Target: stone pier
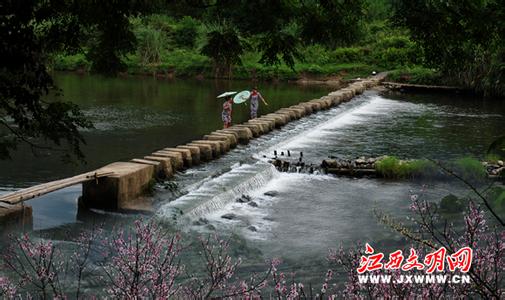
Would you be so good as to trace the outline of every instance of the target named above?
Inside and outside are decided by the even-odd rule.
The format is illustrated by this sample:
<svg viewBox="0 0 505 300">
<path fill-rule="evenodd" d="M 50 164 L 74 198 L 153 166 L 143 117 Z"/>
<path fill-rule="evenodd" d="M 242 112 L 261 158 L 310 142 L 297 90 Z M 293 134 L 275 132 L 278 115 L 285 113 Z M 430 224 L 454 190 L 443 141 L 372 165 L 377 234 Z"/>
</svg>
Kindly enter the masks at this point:
<svg viewBox="0 0 505 300">
<path fill-rule="evenodd" d="M 32 207 L 27 205 L 21 204 L 12 205 L 4 203 L 0 203 L 0 228 L 4 229 L 7 228 L 22 228 L 28 230 L 32 228 L 33 221 L 32 212 Z"/>
<path fill-rule="evenodd" d="M 83 187 L 82 196 L 79 201 L 79 206 L 87 208 L 94 208 L 108 210 L 128 210 L 136 207 L 136 199 L 149 191 L 150 186 L 155 170 L 153 165 L 128 162 L 116 162 L 99 169 L 99 171 L 108 172 L 114 172 L 111 176 L 99 178 L 95 181 L 84 182 Z"/>
</svg>

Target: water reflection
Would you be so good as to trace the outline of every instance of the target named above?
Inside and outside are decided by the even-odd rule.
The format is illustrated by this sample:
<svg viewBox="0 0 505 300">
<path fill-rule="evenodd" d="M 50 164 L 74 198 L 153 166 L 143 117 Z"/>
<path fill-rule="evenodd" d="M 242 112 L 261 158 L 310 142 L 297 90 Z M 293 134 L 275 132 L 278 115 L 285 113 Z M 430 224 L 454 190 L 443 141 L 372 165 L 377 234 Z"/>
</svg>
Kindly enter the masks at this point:
<svg viewBox="0 0 505 300">
<path fill-rule="evenodd" d="M 222 126 L 221 117 L 222 102 L 215 96 L 224 91 L 250 89 L 253 83 L 246 81 L 212 81 L 182 80 L 166 81 L 143 77 L 121 78 L 108 78 L 96 76 L 81 76 L 73 74 L 55 74 L 55 82 L 63 91 L 66 99 L 79 105 L 90 120 L 94 122 L 96 129 L 84 132 L 87 143 L 83 148 L 88 165 L 65 165 L 61 163 L 57 152 L 45 152 L 35 158 L 29 148 L 21 145 L 14 154 L 12 161 L 0 161 L 0 189 L 25 187 L 38 183 L 61 178 L 96 168 L 108 163 L 146 155 L 156 149 L 178 145 L 199 137 Z M 317 98 L 328 93 L 329 88 L 323 86 L 305 87 L 283 83 L 277 84 L 260 83 L 258 86 L 270 105 L 260 107 L 260 113 L 267 113 L 306 100 Z M 249 111 L 248 105 L 234 105 L 233 122 L 242 122 L 248 119 Z"/>
</svg>

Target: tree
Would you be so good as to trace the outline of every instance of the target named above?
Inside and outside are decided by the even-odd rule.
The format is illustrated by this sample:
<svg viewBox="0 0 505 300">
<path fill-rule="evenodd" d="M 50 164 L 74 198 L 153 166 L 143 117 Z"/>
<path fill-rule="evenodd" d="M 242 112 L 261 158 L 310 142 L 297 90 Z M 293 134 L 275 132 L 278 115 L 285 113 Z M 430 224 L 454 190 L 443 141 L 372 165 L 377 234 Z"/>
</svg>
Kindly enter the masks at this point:
<svg viewBox="0 0 505 300">
<path fill-rule="evenodd" d="M 81 47 L 83 38 L 94 37 L 88 53 L 94 71 L 110 74 L 122 69 L 121 56 L 133 49 L 135 39 L 129 27 L 128 16 L 148 7 L 141 1 L 110 1 L 98 2 L 90 0 L 78 1 L 51 1 L 7 0 L 0 3 L 0 56 L 2 60 L 0 67 L 0 159 L 9 158 L 11 152 L 21 142 L 27 143 L 34 151 L 38 149 L 54 149 L 62 152 L 64 158 L 70 158 L 72 154 L 83 160 L 81 145 L 85 142 L 79 131 L 80 128 L 89 128 L 93 126 L 74 103 L 57 101 L 60 93 L 47 70 L 47 62 L 54 52 L 72 53 L 83 51 Z M 49 142 L 57 146 L 48 147 Z"/>
<path fill-rule="evenodd" d="M 505 87 L 503 81 L 505 77 L 505 48 L 503 42 L 505 35 L 505 7 L 502 1 L 497 0 L 485 1 L 472 0 L 460 1 L 443 1 L 423 0 L 417 1 L 399 0 L 394 2 L 395 11 L 394 20 L 397 25 L 404 26 L 410 30 L 413 39 L 420 44 L 424 51 L 428 64 L 441 70 L 447 78 L 451 79 L 455 83 L 489 94 L 505 94 Z"/>
<path fill-rule="evenodd" d="M 261 54 L 261 63 L 269 65 L 275 65 L 283 62 L 293 69 L 295 60 L 302 58 L 299 49 L 302 45 L 317 42 L 333 47 L 339 44 L 347 44 L 357 40 L 361 32 L 360 22 L 364 16 L 364 1 L 334 0 L 315 0 L 305 1 L 271 0 L 250 1 L 220 0 L 211 1 L 201 0 L 185 0 L 188 5 L 195 7 L 194 16 L 201 16 L 205 21 L 225 20 L 234 27 L 238 35 L 257 37 L 255 46 Z M 200 12 L 205 9 L 205 13 Z"/>
<path fill-rule="evenodd" d="M 231 79 L 232 70 L 232 66 L 240 63 L 241 61 L 240 57 L 243 53 L 245 48 L 244 42 L 240 37 L 238 32 L 231 26 L 226 23 L 222 25 L 219 25 L 207 34 L 207 44 L 202 48 L 201 52 L 212 59 L 214 63 L 215 77 L 227 76 Z"/>
<path fill-rule="evenodd" d="M 332 47 L 349 44 L 356 41 L 361 37 L 362 29 L 361 21 L 365 12 L 365 4 L 363 0 L 356 1 L 346 0 L 326 0 L 322 1 L 301 1 L 302 5 L 300 10 L 301 14 L 302 31 L 301 35 L 304 41 L 308 43 L 313 43 L 315 42 Z"/>
</svg>

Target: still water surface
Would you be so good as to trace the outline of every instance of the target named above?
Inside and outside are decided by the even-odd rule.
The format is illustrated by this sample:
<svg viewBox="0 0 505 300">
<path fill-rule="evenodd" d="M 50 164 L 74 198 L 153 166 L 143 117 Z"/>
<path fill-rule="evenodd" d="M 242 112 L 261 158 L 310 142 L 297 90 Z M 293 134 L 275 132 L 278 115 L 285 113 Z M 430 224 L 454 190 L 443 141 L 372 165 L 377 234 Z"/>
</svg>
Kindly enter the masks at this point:
<svg viewBox="0 0 505 300">
<path fill-rule="evenodd" d="M 142 157 L 158 149 L 182 144 L 222 127 L 221 115 L 223 101 L 215 97 L 225 91 L 251 89 L 254 83 L 247 81 L 176 80 L 172 81 L 158 80 L 144 77 L 122 78 L 108 78 L 96 76 L 81 76 L 73 74 L 62 74 L 56 73 L 55 78 L 57 86 L 63 90 L 64 99 L 78 104 L 86 115 L 94 124 L 95 128 L 83 133 L 87 143 L 83 148 L 87 160 L 87 165 L 68 165 L 61 163 L 57 153 L 43 153 L 35 158 L 28 147 L 21 147 L 14 153 L 12 161 L 0 161 L 0 188 L 18 188 L 65 177 L 100 167 L 108 163 L 138 157 Z M 260 105 L 260 113 L 268 113 L 292 105 L 301 101 L 320 97 L 331 91 L 327 86 L 306 87 L 283 83 L 275 84 L 259 83 L 258 88 L 268 102 L 269 106 Z M 245 105 L 234 105 L 233 122 L 242 122 L 248 119 L 249 107 Z"/>
</svg>

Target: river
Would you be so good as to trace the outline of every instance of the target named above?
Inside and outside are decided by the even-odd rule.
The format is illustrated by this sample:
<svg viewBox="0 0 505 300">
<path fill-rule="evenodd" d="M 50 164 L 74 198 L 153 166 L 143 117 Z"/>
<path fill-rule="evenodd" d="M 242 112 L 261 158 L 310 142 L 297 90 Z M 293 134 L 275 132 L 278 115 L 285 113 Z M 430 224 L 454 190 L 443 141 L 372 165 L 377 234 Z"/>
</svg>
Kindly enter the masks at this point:
<svg viewBox="0 0 505 300">
<path fill-rule="evenodd" d="M 435 201 L 450 193 L 462 196 L 468 195 L 468 191 L 452 181 L 397 181 L 360 178 L 339 178 L 318 174 L 279 173 L 265 160 L 276 150 L 303 152 L 306 162 L 319 163 L 330 155 L 345 158 L 363 156 L 395 155 L 402 158 L 422 158 L 449 159 L 468 156 L 483 157 L 486 147 L 505 129 L 505 104 L 461 96 L 389 94 L 380 95 L 374 91 L 368 91 L 349 102 L 296 121 L 235 149 L 219 159 L 177 174 L 169 190 L 166 183 L 159 184 L 153 197 L 155 212 L 153 217 L 190 236 L 214 232 L 234 237 L 242 242 L 239 253 L 246 256 L 247 264 L 258 264 L 271 257 L 282 257 L 285 261 L 284 270 L 295 271 L 305 279 L 320 278 L 325 270 L 325 256 L 330 248 L 361 242 L 369 242 L 389 250 L 405 244 L 405 240 L 378 222 L 372 210 L 377 209 L 401 219 L 407 217 L 411 194 L 423 190 L 428 200 Z M 0 185 L 5 191 L 91 169 L 110 162 L 144 155 L 156 149 L 181 144 L 220 127 L 221 103 L 214 96 L 225 90 L 240 90 L 250 88 L 250 82 L 184 81 L 167 82 L 143 78 L 113 79 L 63 74 L 56 78 L 67 97 L 80 105 L 97 127 L 83 134 L 89 143 L 84 149 L 89 165 L 76 167 L 59 164 L 52 155 L 33 159 L 23 147 L 11 162 L 0 162 Z M 81 187 L 71 187 L 33 200 L 35 230 L 55 235 L 62 229 L 77 231 L 81 221 L 90 217 L 79 215 L 76 204 Z M 271 105 L 262 108 L 262 113 L 325 95 L 331 90 L 327 87 L 303 87 L 286 84 L 262 84 L 258 87 Z M 90 216 L 113 223 L 132 216 L 94 211 Z M 234 112 L 235 121 L 244 121 L 247 117 L 248 107 L 237 106 Z M 243 195 L 249 196 L 256 205 L 235 202 Z M 181 209 L 186 215 L 174 219 Z M 227 214 L 234 214 L 232 219 L 221 218 Z"/>
</svg>

